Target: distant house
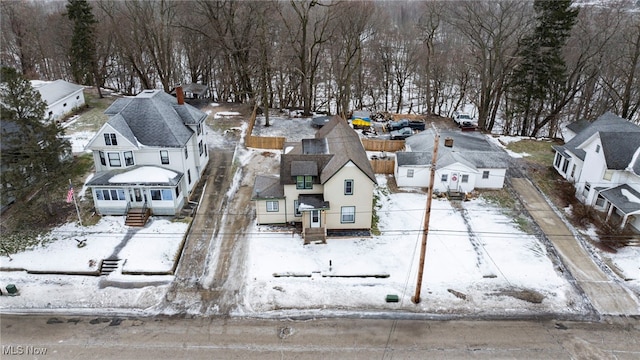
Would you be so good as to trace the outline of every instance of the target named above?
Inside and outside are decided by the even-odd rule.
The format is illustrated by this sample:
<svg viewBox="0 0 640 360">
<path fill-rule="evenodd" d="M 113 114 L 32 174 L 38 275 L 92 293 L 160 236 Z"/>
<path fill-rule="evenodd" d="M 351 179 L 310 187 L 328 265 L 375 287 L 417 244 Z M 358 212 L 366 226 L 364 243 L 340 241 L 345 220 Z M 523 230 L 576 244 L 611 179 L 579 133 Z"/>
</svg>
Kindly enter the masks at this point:
<svg viewBox="0 0 640 360">
<path fill-rule="evenodd" d="M 60 79 L 52 82 L 38 81 L 32 81 L 32 86 L 40 93 L 42 100 L 46 102 L 47 106 L 45 114 L 48 120 L 56 121 L 71 113 L 75 110 L 85 105 L 85 100 L 83 92 L 83 86 L 77 85 Z"/>
<path fill-rule="evenodd" d="M 209 93 L 209 89 L 207 85 L 194 83 L 190 83 L 188 84 L 184 84 L 180 87 L 184 90 L 183 91 L 185 98 L 190 99 L 199 99 L 206 98 Z M 176 87 L 170 93 L 171 95 L 176 96 Z"/>
<path fill-rule="evenodd" d="M 554 146 L 555 155 L 553 166 L 562 177 L 574 183 L 577 197 L 584 203 L 607 213 L 607 220 L 612 220 L 624 227 L 627 223 L 640 231 L 640 127 L 610 112 L 609 111 L 581 130 L 562 146 Z"/>
<path fill-rule="evenodd" d="M 258 224 L 272 224 L 301 223 L 305 243 L 316 241 L 325 241 L 328 233 L 343 231 L 353 232 L 360 230 L 369 233 L 372 224 L 373 192 L 376 181 L 374 172 L 358 135 L 343 118 L 335 116 L 317 132 L 315 138 L 305 139 L 298 143 L 285 144 L 281 160 L 279 176 L 260 175 L 256 177 L 252 197 L 255 202 L 257 219 Z"/>
<path fill-rule="evenodd" d="M 184 98 L 180 92 L 177 99 L 159 90 L 146 90 L 134 97 L 116 100 L 105 112 L 110 118 L 86 147 L 93 152 L 96 174 L 87 184 L 91 189 L 97 212 L 104 215 L 115 215 L 134 214 L 142 212 L 159 215 L 173 215 L 179 212 L 205 170 L 209 156 L 205 138 L 204 123 L 207 115 L 194 107 L 184 103 Z"/>
<path fill-rule="evenodd" d="M 469 192 L 475 189 L 499 189 L 503 187 L 505 177 L 509 162 L 509 157 L 505 152 L 489 142 L 483 135 L 469 132 L 451 131 L 440 132 L 434 183 L 434 190 L 440 192 Z M 394 172 L 396 182 L 399 187 L 428 187 L 430 183 L 431 162 L 433 157 L 435 134 L 431 129 L 406 138 L 406 151 L 396 153 L 396 162 Z"/>
</svg>

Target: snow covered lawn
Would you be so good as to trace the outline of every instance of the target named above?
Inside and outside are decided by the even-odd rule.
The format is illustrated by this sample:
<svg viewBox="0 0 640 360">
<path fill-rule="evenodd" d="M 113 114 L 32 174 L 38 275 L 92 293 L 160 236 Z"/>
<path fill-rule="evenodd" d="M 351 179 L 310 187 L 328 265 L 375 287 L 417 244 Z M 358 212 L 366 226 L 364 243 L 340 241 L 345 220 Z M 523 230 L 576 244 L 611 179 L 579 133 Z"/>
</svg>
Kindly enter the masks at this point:
<svg viewBox="0 0 640 360">
<path fill-rule="evenodd" d="M 300 236 L 256 226 L 251 232 L 248 267 L 241 314 L 299 311 L 340 311 L 397 310 L 446 314 L 485 314 L 581 313 L 584 309 L 582 299 L 556 268 L 548 256 L 546 249 L 535 236 L 522 232 L 513 221 L 497 208 L 481 199 L 462 203 L 461 209 L 454 208 L 448 200 L 433 199 L 425 269 L 420 303 L 416 305 L 410 300 L 415 291 L 422 233 L 423 214 L 426 207 L 426 195 L 413 193 L 388 194 L 385 177 L 378 176 L 381 209 L 379 210 L 381 235 L 370 238 L 329 238 L 326 245 L 304 245 Z M 385 303 L 387 294 L 399 295 L 399 303 Z"/>
</svg>

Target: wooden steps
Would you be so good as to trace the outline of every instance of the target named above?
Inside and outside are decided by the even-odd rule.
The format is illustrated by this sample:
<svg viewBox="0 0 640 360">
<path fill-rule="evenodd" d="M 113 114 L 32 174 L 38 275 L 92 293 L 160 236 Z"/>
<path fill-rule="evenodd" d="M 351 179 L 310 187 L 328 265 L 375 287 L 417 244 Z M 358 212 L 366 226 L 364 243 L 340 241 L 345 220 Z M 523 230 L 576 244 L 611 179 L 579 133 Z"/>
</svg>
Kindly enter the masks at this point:
<svg viewBox="0 0 640 360">
<path fill-rule="evenodd" d="M 463 192 L 452 190 L 448 190 L 447 192 L 447 196 L 449 200 L 463 200 L 465 195 Z"/>
<path fill-rule="evenodd" d="M 144 227 L 147 221 L 151 214 L 150 209 L 146 208 L 131 208 L 127 213 L 125 221 L 125 226 L 140 227 Z"/>
</svg>

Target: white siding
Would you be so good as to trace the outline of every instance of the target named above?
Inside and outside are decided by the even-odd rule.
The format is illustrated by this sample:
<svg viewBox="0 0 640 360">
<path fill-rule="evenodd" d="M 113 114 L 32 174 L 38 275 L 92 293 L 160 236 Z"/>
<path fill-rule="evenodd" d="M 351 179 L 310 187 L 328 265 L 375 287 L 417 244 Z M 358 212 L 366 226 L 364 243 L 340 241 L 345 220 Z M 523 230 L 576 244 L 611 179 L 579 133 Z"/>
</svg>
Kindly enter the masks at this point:
<svg viewBox="0 0 640 360">
<path fill-rule="evenodd" d="M 373 198 L 374 182 L 350 161 L 330 179 L 324 185 L 324 199 L 330 203 L 330 210 L 326 212 L 326 222 L 325 226 L 329 229 L 370 229 L 371 225 L 373 205 Z M 355 206 L 355 222 L 351 223 L 341 223 L 341 209 L 346 206 Z M 344 190 L 344 183 L 346 179 L 355 181 L 353 182 L 353 195 L 345 195 Z"/>
<path fill-rule="evenodd" d="M 429 187 L 430 171 L 430 166 L 395 166 L 395 178 L 397 186 L 402 187 Z M 409 170 L 413 170 L 413 177 L 408 177 L 407 174 Z"/>
</svg>

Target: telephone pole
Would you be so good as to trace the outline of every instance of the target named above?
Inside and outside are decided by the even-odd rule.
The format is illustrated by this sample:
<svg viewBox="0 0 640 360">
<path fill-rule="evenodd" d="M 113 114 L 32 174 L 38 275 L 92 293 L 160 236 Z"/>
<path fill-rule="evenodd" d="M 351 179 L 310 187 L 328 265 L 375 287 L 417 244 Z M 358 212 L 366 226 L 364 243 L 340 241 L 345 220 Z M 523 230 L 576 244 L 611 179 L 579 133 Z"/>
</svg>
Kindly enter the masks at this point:
<svg viewBox="0 0 640 360">
<path fill-rule="evenodd" d="M 425 261 L 427 242 L 428 230 L 430 218 L 435 175 L 436 170 L 437 154 L 440 136 L 438 132 L 436 131 L 434 142 L 433 152 L 431 164 L 430 179 L 428 190 L 426 213 L 424 219 L 423 231 L 419 265 L 417 283 L 415 293 L 411 300 L 416 304 L 420 302 L 420 295 Z"/>
</svg>

